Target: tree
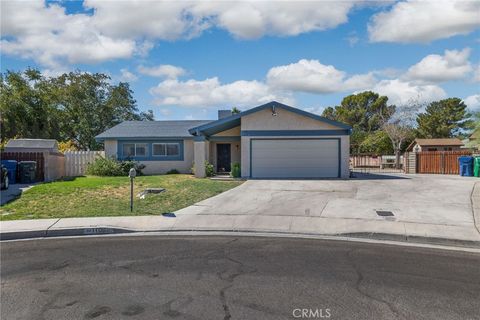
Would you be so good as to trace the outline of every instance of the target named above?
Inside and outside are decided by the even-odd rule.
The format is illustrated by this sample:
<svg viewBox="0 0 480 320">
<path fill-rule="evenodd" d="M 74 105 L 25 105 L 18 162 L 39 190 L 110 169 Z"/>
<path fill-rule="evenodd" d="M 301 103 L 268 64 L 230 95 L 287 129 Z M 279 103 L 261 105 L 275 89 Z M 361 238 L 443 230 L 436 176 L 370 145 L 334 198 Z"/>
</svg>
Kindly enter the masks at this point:
<svg viewBox="0 0 480 320">
<path fill-rule="evenodd" d="M 418 136 L 424 138 L 449 138 L 457 136 L 465 129 L 472 129 L 473 121 L 469 119 L 470 115 L 466 109 L 467 107 L 461 99 L 457 98 L 449 98 L 443 100 L 431 102 L 426 108 L 425 112 L 419 114 L 417 119 L 418 129 L 417 127 Z"/>
<path fill-rule="evenodd" d="M 391 117 L 383 119 L 382 128 L 390 139 L 394 153 L 396 157 L 396 168 L 400 170 L 400 153 L 404 144 L 414 133 L 415 120 L 418 112 L 423 106 L 418 101 L 412 100 L 411 102 L 396 108 L 395 113 Z"/>
<path fill-rule="evenodd" d="M 234 114 L 237 114 L 241 112 L 237 107 L 233 107 L 231 111 L 233 115 Z"/>
<path fill-rule="evenodd" d="M 128 83 L 111 84 L 108 76 L 100 73 L 90 74 L 77 71 L 62 75 L 58 77 L 46 78 L 37 70 L 28 69 L 23 72 L 14 72 L 8 71 L 0 77 L 0 124 L 2 141 L 15 137 L 24 138 L 49 138 L 61 141 L 70 141 L 77 147 L 81 149 L 97 149 L 101 146 L 95 141 L 95 136 L 107 129 L 125 120 L 153 120 L 153 111 L 139 112 Z"/>
<path fill-rule="evenodd" d="M 327 118 L 348 124 L 353 127 L 351 141 L 352 148 L 356 148 L 357 153 L 360 151 L 360 146 L 365 138 L 374 132 L 381 129 L 384 119 L 388 119 L 394 112 L 396 106 L 388 105 L 388 98 L 385 96 L 381 96 L 371 91 L 368 91 L 357 94 L 350 95 L 344 98 L 339 106 L 331 107 L 326 108 L 322 115 Z"/>
</svg>

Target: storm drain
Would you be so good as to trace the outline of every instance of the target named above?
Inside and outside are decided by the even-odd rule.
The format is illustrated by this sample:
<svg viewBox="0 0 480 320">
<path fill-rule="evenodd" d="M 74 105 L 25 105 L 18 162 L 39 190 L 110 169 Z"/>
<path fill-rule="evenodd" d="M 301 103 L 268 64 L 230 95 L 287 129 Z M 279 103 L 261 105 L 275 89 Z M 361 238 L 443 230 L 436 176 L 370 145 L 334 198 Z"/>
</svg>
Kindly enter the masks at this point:
<svg viewBox="0 0 480 320">
<path fill-rule="evenodd" d="M 386 217 L 390 216 L 394 216 L 393 212 L 392 211 L 388 211 L 378 210 L 376 212 L 378 216 Z"/>
</svg>

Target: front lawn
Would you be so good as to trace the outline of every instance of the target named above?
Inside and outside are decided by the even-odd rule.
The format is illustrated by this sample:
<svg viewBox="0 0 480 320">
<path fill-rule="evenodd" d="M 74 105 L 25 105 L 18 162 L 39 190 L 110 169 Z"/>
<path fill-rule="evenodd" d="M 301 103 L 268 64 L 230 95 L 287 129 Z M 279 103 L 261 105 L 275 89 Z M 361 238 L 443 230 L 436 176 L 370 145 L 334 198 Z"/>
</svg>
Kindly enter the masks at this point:
<svg viewBox="0 0 480 320">
<path fill-rule="evenodd" d="M 134 195 L 134 212 L 130 212 L 129 204 L 130 184 L 128 177 L 100 177 L 92 176 L 75 178 L 71 181 L 61 181 L 37 185 L 22 194 L 19 199 L 0 207 L 0 220 L 76 217 L 142 215 L 159 215 L 166 212 L 172 212 L 223 192 L 241 184 L 241 181 L 216 181 L 208 179 L 197 179 L 189 175 L 178 174 L 176 175 L 142 176 L 135 178 Z M 145 199 L 139 199 L 136 195 L 147 187 L 156 188 L 166 188 L 165 192 L 158 194 L 148 194 Z"/>
</svg>

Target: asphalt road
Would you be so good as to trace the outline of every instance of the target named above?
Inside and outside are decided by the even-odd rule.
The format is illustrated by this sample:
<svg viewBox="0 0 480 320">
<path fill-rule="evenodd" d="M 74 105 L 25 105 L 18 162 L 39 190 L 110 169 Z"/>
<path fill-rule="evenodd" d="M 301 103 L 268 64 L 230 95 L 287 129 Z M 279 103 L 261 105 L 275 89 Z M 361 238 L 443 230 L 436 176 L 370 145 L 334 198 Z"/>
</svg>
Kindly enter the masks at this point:
<svg viewBox="0 0 480 320">
<path fill-rule="evenodd" d="M 480 319 L 480 254 L 350 242 L 282 238 L 146 236 L 142 237 L 116 237 L 39 240 L 1 243 L 1 319 L 436 319 Z"/>
</svg>

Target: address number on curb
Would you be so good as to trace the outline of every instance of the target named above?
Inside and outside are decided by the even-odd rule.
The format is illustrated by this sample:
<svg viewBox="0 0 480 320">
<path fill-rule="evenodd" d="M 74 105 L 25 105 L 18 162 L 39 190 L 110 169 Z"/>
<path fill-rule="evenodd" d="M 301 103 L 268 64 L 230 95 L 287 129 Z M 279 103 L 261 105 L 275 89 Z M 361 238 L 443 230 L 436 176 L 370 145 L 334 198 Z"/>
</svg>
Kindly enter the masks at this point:
<svg viewBox="0 0 480 320">
<path fill-rule="evenodd" d="M 84 234 L 99 234 L 114 233 L 114 230 L 111 228 L 87 228 L 85 229 L 84 230 Z"/>
</svg>

